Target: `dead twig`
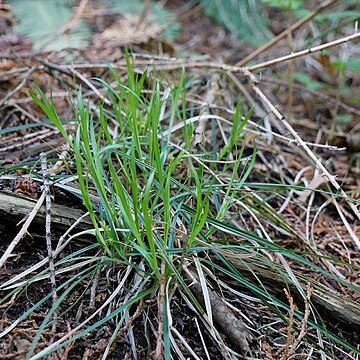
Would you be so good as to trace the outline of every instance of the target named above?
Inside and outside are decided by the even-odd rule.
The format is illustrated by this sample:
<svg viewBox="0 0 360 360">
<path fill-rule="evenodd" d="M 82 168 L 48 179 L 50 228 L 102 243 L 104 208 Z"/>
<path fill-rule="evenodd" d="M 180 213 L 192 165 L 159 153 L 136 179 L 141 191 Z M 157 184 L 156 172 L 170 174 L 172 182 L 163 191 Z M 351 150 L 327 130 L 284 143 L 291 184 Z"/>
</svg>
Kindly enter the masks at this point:
<svg viewBox="0 0 360 360">
<path fill-rule="evenodd" d="M 144 0 L 142 10 L 140 14 L 136 25 L 135 32 L 139 31 L 141 26 L 146 26 L 146 22 L 145 21 L 150 9 L 151 1 L 149 0 Z"/>
<path fill-rule="evenodd" d="M 308 22 L 313 18 L 319 13 L 323 11 L 327 8 L 336 3 L 337 0 L 328 0 L 321 4 L 307 15 L 303 18 L 299 20 L 295 23 L 266 43 L 258 48 L 235 65 L 239 66 L 243 66 L 254 58 L 261 53 L 265 51 L 270 48 L 281 40 L 285 38 L 294 31 L 298 29 Z"/>
<path fill-rule="evenodd" d="M 50 275 L 50 279 L 53 295 L 52 293 L 53 304 L 55 304 L 57 300 L 56 283 L 56 277 L 53 252 L 51 240 L 51 205 L 50 184 L 48 171 L 46 157 L 45 153 L 40 153 L 40 159 L 43 178 L 43 194 L 45 194 L 45 206 L 46 210 L 45 221 L 45 234 L 48 257 Z M 56 310 L 53 315 L 52 331 L 54 335 L 56 333 L 57 315 L 57 311 Z"/>
<path fill-rule="evenodd" d="M 0 260 L 0 268 L 4 265 L 8 258 L 11 256 L 12 252 L 21 239 L 26 235 L 28 228 L 33 220 L 40 209 L 45 199 L 46 195 L 44 191 L 31 211 L 28 215 L 26 220 L 21 229 L 13 240 L 8 247 L 5 252 L 2 256 Z"/>
<path fill-rule="evenodd" d="M 137 61 L 133 58 L 135 66 L 142 66 L 150 72 L 155 71 L 169 71 L 187 68 L 210 68 L 242 74 L 244 75 L 247 71 L 251 72 L 261 68 L 267 67 L 290 60 L 297 58 L 326 49 L 360 38 L 360 32 L 356 33 L 315 47 L 314 47 L 280 57 L 272 60 L 247 67 L 242 67 L 220 63 L 200 61 L 187 61 L 171 59 L 167 61 L 159 60 L 161 61 Z M 105 99 L 94 86 L 91 82 L 74 69 L 99 68 L 109 68 L 109 66 L 126 70 L 126 64 L 125 60 L 120 61 L 112 64 L 98 63 L 63 65 L 58 65 L 44 59 L 38 58 L 38 61 L 47 66 L 72 76 L 75 75 L 91 89 L 105 102 Z M 140 69 L 136 69 L 135 70 L 140 71 Z"/>
<path fill-rule="evenodd" d="M 44 129 L 33 133 L 29 133 L 21 138 L 11 138 L 12 145 L 6 145 L 6 139 L 2 141 L 5 146 L 0 148 L 0 154 L 5 153 L 5 157 L 8 155 L 13 157 L 15 150 L 25 148 L 24 150 L 20 150 L 16 152 L 19 156 L 21 155 L 24 157 L 31 156 L 32 154 L 36 154 L 39 150 L 44 149 L 55 146 L 61 142 L 61 140 L 57 139 L 46 142 L 40 142 L 58 133 L 58 130 Z M 22 141 L 16 142 L 17 139 Z M 32 144 L 35 145 L 28 146 Z"/>
<path fill-rule="evenodd" d="M 163 351 L 163 341 L 164 315 L 164 302 L 166 282 L 165 266 L 165 262 L 163 260 L 161 264 L 160 277 L 161 277 L 158 298 L 158 328 L 156 338 L 156 347 L 154 357 L 155 360 L 161 360 L 164 358 Z"/>
<path fill-rule="evenodd" d="M 209 288 L 207 289 L 211 305 L 212 315 L 214 321 L 224 333 L 237 350 L 243 353 L 249 353 L 250 351 L 249 342 L 252 337 L 248 329 L 241 318 L 236 317 L 230 309 L 225 303 L 216 293 Z M 192 283 L 192 288 L 199 303 L 204 304 L 204 299 L 199 277 L 192 271 L 190 271 L 191 276 L 197 281 Z"/>
<path fill-rule="evenodd" d="M 219 74 L 215 72 L 212 75 L 208 85 L 208 89 L 205 95 L 205 99 L 204 100 L 207 105 L 203 106 L 203 108 L 199 117 L 198 125 L 194 132 L 194 137 L 192 143 L 194 147 L 199 146 L 197 145 L 202 144 L 206 141 L 205 136 L 205 132 L 208 121 L 209 118 L 205 115 L 209 115 L 209 104 L 213 104 L 220 91 L 219 84 L 220 78 Z"/>
<path fill-rule="evenodd" d="M 326 49 L 360 38 L 360 32 L 335 40 L 315 47 L 310 48 L 297 52 L 293 53 L 268 61 L 251 66 L 243 68 L 242 69 L 246 71 L 247 70 L 251 72 L 262 68 L 271 66 L 280 63 L 297 58 Z"/>
<path fill-rule="evenodd" d="M 76 77 L 89 88 L 108 106 L 112 106 L 112 104 L 107 98 L 103 96 L 100 92 L 94 85 L 94 84 L 78 71 L 71 65 L 59 65 L 49 61 L 50 60 L 38 58 L 36 59 L 45 66 L 51 69 L 56 70 L 71 77 Z M 108 67 L 110 66 L 105 66 Z"/>
</svg>

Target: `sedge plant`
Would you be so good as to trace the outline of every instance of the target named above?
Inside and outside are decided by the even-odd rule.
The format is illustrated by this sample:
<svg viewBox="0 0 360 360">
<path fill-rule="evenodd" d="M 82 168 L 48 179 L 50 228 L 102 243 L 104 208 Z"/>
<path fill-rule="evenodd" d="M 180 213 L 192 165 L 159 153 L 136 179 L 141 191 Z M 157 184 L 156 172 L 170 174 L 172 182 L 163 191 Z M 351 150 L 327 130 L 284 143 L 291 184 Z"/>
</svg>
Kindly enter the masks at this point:
<svg viewBox="0 0 360 360">
<path fill-rule="evenodd" d="M 100 79 L 94 80 L 107 91 L 110 107 L 99 102 L 93 106 L 80 90 L 74 104 L 75 121 L 70 125 L 61 121 L 53 104 L 38 86 L 29 92 L 34 101 L 57 128 L 69 146 L 69 167 L 82 201 L 94 228 L 68 238 L 67 245 L 80 236 L 93 236 L 97 240 L 94 244 L 55 261 L 55 272 L 65 278 L 57 287 L 60 296 L 50 307 L 33 339 L 27 358 L 39 359 L 82 338 L 107 323 L 112 323 L 112 334 L 107 345 L 104 358 L 117 338 L 133 319 L 132 314 L 141 312 L 147 299 L 156 297 L 157 301 L 156 312 L 152 319 L 152 338 L 157 345 L 154 351 L 168 359 L 176 354 L 180 359 L 183 355 L 177 343 L 181 342 L 190 354 L 197 356 L 188 341 L 179 332 L 173 320 L 174 298 L 183 298 L 191 310 L 201 321 L 222 352 L 231 355 L 231 344 L 224 344 L 213 318 L 210 291 L 215 279 L 221 284 L 230 279 L 265 305 L 284 322 L 288 322 L 289 305 L 269 291 L 254 271 L 252 281 L 244 275 L 235 264 L 234 257 L 251 273 L 255 266 L 265 266 L 277 272 L 303 296 L 303 290 L 297 277 L 289 265 L 290 260 L 311 268 L 357 292 L 357 287 L 323 269 L 310 259 L 317 255 L 297 253 L 275 244 L 268 229 L 281 229 L 282 233 L 293 235 L 292 228 L 258 193 L 285 193 L 291 189 L 280 184 L 265 184 L 248 181 L 256 160 L 256 145 L 250 157 L 245 157 L 245 126 L 252 113 L 243 113 L 239 103 L 234 114 L 234 126 L 230 133 L 230 140 L 225 146 L 214 150 L 218 161 L 230 159 L 222 169 L 228 175 L 223 177 L 207 166 L 205 155 L 192 152 L 191 141 L 193 133 L 192 122 L 187 121 L 186 79 L 184 73 L 170 90 L 164 88 L 164 83 L 145 73 L 136 74 L 128 56 L 127 63 L 127 81 L 123 82 L 115 71 L 111 69 L 114 81 L 110 83 Z M 59 316 L 66 314 L 66 302 L 79 284 L 89 283 L 110 270 L 116 274 L 116 284 L 107 298 L 74 328 L 40 351 L 37 346 L 42 334 L 54 320 L 51 316 L 60 309 Z M 25 288 L 47 278 L 46 261 L 33 268 L 2 287 L 8 291 L 7 300 L 20 287 Z M 309 344 L 314 343 L 316 334 L 320 333 L 332 342 L 356 352 L 356 348 L 327 329 L 315 309 L 313 318 L 307 324 L 315 330 L 306 337 Z M 2 332 L 3 337 L 33 312 L 38 310 L 52 297 L 48 295 L 26 311 L 12 326 Z M 228 213 L 235 207 L 242 217 L 249 219 L 247 228 L 238 226 Z M 191 281 L 200 282 L 201 296 L 192 290 Z M 293 316 L 300 321 L 304 316 L 304 312 L 298 309 Z M 175 145 L 181 129 L 183 147 Z M 83 289 L 84 298 L 89 286 Z"/>
</svg>

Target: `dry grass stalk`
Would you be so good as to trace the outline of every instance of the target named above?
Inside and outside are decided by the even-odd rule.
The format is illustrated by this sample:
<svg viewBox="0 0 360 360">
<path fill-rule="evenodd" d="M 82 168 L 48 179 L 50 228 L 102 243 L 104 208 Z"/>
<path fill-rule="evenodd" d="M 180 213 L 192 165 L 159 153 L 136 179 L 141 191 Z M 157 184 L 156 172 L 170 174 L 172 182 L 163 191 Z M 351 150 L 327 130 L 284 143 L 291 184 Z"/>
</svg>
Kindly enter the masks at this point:
<svg viewBox="0 0 360 360">
<path fill-rule="evenodd" d="M 294 318 L 296 307 L 294 303 L 293 299 L 287 290 L 288 289 L 284 289 L 285 294 L 288 300 L 290 306 L 289 315 L 289 322 L 287 328 L 287 339 L 285 347 L 281 353 L 280 359 L 283 360 L 290 359 L 305 336 L 307 332 L 307 324 L 310 314 L 310 300 L 312 293 L 312 289 L 308 284 L 307 289 L 307 295 L 306 299 L 305 304 L 304 316 L 299 325 L 299 332 L 296 338 L 293 332 Z"/>
<path fill-rule="evenodd" d="M 351 199 L 344 191 L 336 180 L 334 176 L 329 173 L 329 172 L 312 151 L 309 147 L 302 139 L 286 119 L 277 109 L 257 85 L 257 78 L 251 73 L 247 71 L 247 75 L 251 83 L 252 87 L 255 92 L 264 104 L 276 117 L 290 133 L 298 143 L 304 150 L 309 157 L 328 179 L 335 189 L 339 192 L 353 212 L 357 217 L 360 221 L 360 213 L 358 209 Z M 360 241 L 357 236 L 350 232 L 355 243 L 360 251 Z"/>
</svg>

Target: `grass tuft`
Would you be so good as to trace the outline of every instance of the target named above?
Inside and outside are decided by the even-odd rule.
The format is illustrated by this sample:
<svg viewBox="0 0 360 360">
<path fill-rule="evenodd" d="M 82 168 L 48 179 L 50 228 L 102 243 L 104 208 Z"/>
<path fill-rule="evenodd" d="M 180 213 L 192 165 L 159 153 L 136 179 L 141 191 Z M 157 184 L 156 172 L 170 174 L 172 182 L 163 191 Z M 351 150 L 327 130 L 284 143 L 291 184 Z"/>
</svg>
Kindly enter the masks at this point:
<svg viewBox="0 0 360 360">
<path fill-rule="evenodd" d="M 314 344 L 319 333 L 328 340 L 359 354 L 354 346 L 343 341 L 328 329 L 317 311 L 318 304 L 307 304 L 313 314 L 310 319 L 303 309 L 294 309 L 281 295 L 269 289 L 264 274 L 270 273 L 280 278 L 293 295 L 307 302 L 304 286 L 308 282 L 291 269 L 290 261 L 310 268 L 358 293 L 359 288 L 331 273 L 318 264 L 323 259 L 311 253 L 300 253 L 286 249 L 274 243 L 276 231 L 294 238 L 294 232 L 284 218 L 271 207 L 268 200 L 292 190 L 304 188 L 297 186 L 288 187 L 280 184 L 263 184 L 251 180 L 256 158 L 256 143 L 248 155 L 245 128 L 252 113 L 244 113 L 239 100 L 233 115 L 233 123 L 227 142 L 212 145 L 211 150 L 194 148 L 192 141 L 195 121 L 188 121 L 188 115 L 202 117 L 189 111 L 186 95 L 187 80 L 184 73 L 171 89 L 145 72 L 140 75 L 135 73 L 129 54 L 127 60 L 127 78 L 124 83 L 112 68 L 114 82 L 110 83 L 97 79 L 107 92 L 111 108 L 100 102 L 93 108 L 80 90 L 77 96 L 74 111 L 75 126 L 67 127 L 59 118 L 53 104 L 36 84 L 30 94 L 34 101 L 60 132 L 69 146 L 69 168 L 74 179 L 94 228 L 81 235 L 95 236 L 97 244 L 55 262 L 55 269 L 58 274 L 68 274 L 56 290 L 60 294 L 41 323 L 28 353 L 28 358 L 35 359 L 41 358 L 82 338 L 105 323 L 112 323 L 112 334 L 107 351 L 137 314 L 141 314 L 145 305 L 156 298 L 157 314 L 151 317 L 152 338 L 157 344 L 154 354 L 169 358 L 176 353 L 180 356 L 179 342 L 192 353 L 191 347 L 174 325 L 174 310 L 179 299 L 184 300 L 222 352 L 229 355 L 233 351 L 230 344 L 225 344 L 218 330 L 217 315 L 213 311 L 214 287 L 222 296 L 222 301 L 226 302 L 225 296 L 241 292 L 265 305 L 286 324 L 304 320 L 311 329 L 306 335 L 306 341 Z M 109 271 L 116 273 L 116 284 L 109 289 L 108 297 L 75 327 L 42 350 L 38 350 L 39 339 L 51 323 L 53 313 L 64 313 L 76 288 L 85 283 L 90 284 L 99 275 Z M 17 287 L 23 289 L 48 277 L 46 268 L 32 277 L 27 274 L 17 278 Z M 16 323 L 5 330 L 2 335 L 9 333 L 14 326 L 24 320 L 52 297 L 48 294 L 23 314 Z M 90 286 L 83 288 L 83 298 Z M 327 354 L 330 349 L 319 346 Z M 200 293 L 196 289 L 195 283 L 199 284 Z"/>
</svg>

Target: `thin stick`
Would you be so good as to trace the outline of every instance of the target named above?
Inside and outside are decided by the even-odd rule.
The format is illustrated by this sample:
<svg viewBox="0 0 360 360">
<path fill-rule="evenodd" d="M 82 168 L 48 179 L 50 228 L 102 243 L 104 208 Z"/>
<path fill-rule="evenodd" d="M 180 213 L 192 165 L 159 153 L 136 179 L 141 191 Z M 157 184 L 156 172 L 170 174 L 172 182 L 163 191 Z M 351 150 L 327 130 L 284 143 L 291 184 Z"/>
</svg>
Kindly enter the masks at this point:
<svg viewBox="0 0 360 360">
<path fill-rule="evenodd" d="M 307 49 L 294 53 L 290 54 L 265 62 L 261 63 L 251 66 L 243 68 L 244 70 L 253 71 L 264 67 L 268 67 L 276 64 L 307 55 L 313 53 L 332 47 L 360 38 L 360 32 L 356 33 L 327 43 L 311 48 Z"/>
<path fill-rule="evenodd" d="M 53 294 L 52 298 L 53 300 L 53 304 L 55 304 L 57 300 L 55 267 L 54 266 L 54 255 L 52 247 L 51 238 L 51 205 L 50 186 L 49 177 L 45 153 L 41 153 L 40 156 L 41 167 L 43 176 L 43 192 L 45 195 L 45 204 L 46 210 L 45 227 L 46 247 L 47 245 L 49 268 L 50 274 L 50 280 L 52 288 Z M 55 311 L 53 316 L 53 320 L 52 331 L 54 335 L 56 331 L 57 315 L 57 311 Z"/>
<path fill-rule="evenodd" d="M 193 146 L 195 147 L 200 144 L 203 144 L 205 140 L 205 132 L 209 117 L 203 117 L 203 115 L 209 115 L 209 104 L 214 103 L 216 98 L 220 92 L 219 82 L 220 82 L 220 75 L 216 72 L 212 74 L 208 84 L 206 93 L 204 97 L 204 102 L 207 104 L 202 107 L 201 114 L 199 118 L 198 126 L 197 126 L 194 132 L 194 137 L 192 143 Z"/>
<path fill-rule="evenodd" d="M 76 76 L 84 83 L 107 105 L 112 106 L 112 104 L 107 98 L 103 96 L 100 92 L 93 84 L 93 83 L 75 69 L 70 69 L 71 72 Z"/>
<path fill-rule="evenodd" d="M 299 28 L 309 21 L 319 13 L 335 3 L 338 0 L 328 0 L 321 4 L 307 15 L 303 18 L 299 20 L 294 24 L 260 47 L 240 61 L 235 66 L 243 66 L 254 58 L 258 55 L 271 47 L 277 43 L 282 39 L 286 37 L 286 36 Z"/>
<path fill-rule="evenodd" d="M 41 196 L 28 216 L 27 219 L 19 232 L 8 247 L 5 252 L 2 256 L 0 260 L 0 268 L 4 265 L 6 261 L 10 256 L 15 247 L 27 232 L 27 230 L 32 221 L 41 207 L 44 201 L 45 197 L 45 193 L 43 192 Z"/>
<path fill-rule="evenodd" d="M 164 358 L 163 349 L 163 341 L 164 315 L 164 302 L 166 282 L 165 269 L 165 265 L 164 261 L 162 261 L 161 266 L 161 279 L 158 297 L 158 328 L 156 336 L 156 347 L 154 357 L 154 359 L 159 360 L 163 359 Z"/>
</svg>

